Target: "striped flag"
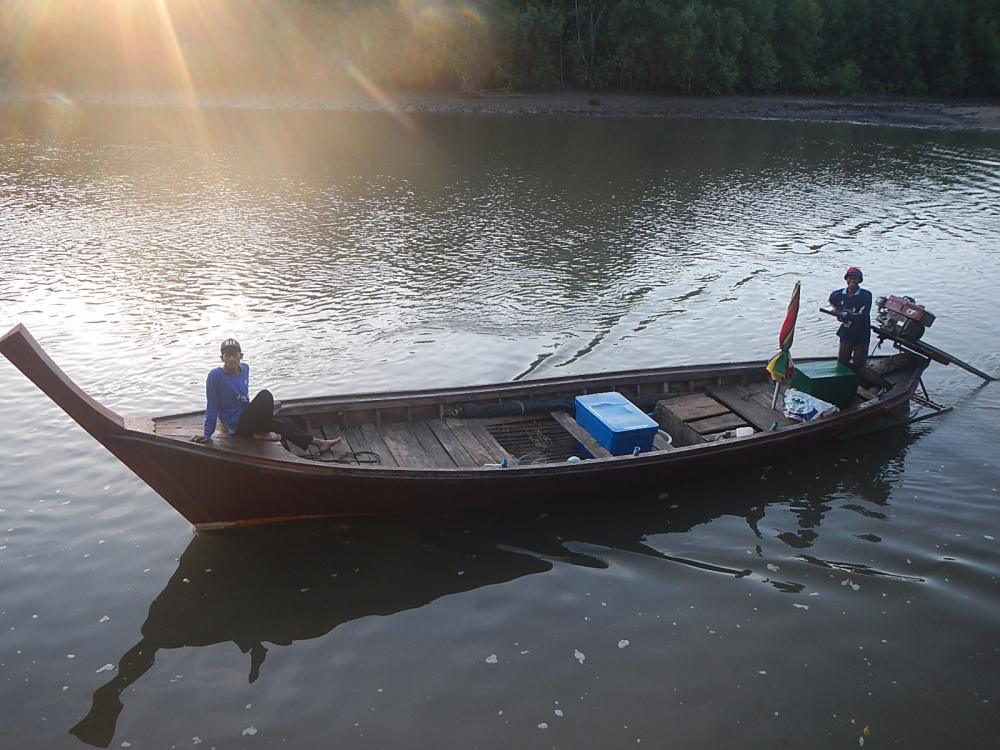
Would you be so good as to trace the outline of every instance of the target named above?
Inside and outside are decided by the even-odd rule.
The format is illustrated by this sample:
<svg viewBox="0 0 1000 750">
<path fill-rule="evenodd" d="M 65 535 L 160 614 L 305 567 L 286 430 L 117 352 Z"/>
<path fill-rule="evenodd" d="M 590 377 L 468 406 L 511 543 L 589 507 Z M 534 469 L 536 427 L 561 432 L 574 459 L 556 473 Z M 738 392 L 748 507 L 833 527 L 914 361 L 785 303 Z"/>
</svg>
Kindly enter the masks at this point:
<svg viewBox="0 0 1000 750">
<path fill-rule="evenodd" d="M 778 338 L 780 350 L 776 356 L 768 363 L 766 368 L 774 380 L 779 382 L 788 378 L 794 373 L 794 364 L 790 352 L 793 341 L 795 325 L 799 308 L 800 290 L 800 283 L 796 282 Z"/>
</svg>

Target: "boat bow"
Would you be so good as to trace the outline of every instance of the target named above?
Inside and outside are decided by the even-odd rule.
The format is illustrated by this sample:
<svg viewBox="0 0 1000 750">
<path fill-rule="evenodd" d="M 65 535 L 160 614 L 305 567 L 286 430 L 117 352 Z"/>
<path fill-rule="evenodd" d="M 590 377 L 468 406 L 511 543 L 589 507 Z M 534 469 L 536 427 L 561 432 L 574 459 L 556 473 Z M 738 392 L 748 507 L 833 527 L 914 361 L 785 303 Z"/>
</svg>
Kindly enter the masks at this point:
<svg viewBox="0 0 1000 750">
<path fill-rule="evenodd" d="M 9 360 L 45 394 L 91 435 L 102 442 L 105 437 L 125 432 L 123 418 L 93 399 L 70 379 L 45 352 L 23 324 L 18 324 L 0 339 L 0 352 Z"/>
</svg>

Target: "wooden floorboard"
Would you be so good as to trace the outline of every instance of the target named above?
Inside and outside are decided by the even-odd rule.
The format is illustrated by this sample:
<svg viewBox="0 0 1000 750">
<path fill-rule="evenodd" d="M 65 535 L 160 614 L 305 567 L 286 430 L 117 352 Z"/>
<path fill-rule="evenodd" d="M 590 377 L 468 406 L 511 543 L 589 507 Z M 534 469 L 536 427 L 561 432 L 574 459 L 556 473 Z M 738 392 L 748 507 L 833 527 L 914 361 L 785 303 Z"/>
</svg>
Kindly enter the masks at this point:
<svg viewBox="0 0 1000 750">
<path fill-rule="evenodd" d="M 360 426 L 361 434 L 367 442 L 370 450 L 379 455 L 383 466 L 398 466 L 399 464 L 374 424 L 364 424 Z"/>
<path fill-rule="evenodd" d="M 428 421 L 427 425 L 448 453 L 456 466 L 466 468 L 478 467 L 480 465 L 471 455 L 451 429 L 441 419 L 433 419 Z"/>
<path fill-rule="evenodd" d="M 472 432 L 469 425 L 463 424 L 460 420 L 449 421 L 445 420 L 445 424 L 478 466 L 490 463 L 498 463 L 500 458 L 487 450 Z"/>
<path fill-rule="evenodd" d="M 494 456 L 493 463 L 498 463 L 505 459 L 509 461 L 512 457 L 499 443 L 489 431 L 486 426 L 482 424 L 469 426 L 470 432 L 491 455 Z"/>
<path fill-rule="evenodd" d="M 796 423 L 786 417 L 779 411 L 770 409 L 770 402 L 771 394 L 766 392 L 769 386 L 765 385 L 763 390 L 759 387 L 735 384 L 725 386 L 711 387 L 707 390 L 716 398 L 730 408 L 759 430 L 766 431 L 770 429 L 772 424 L 777 421 L 780 426 L 787 426 Z M 761 397 L 767 400 L 761 404 Z M 779 402 L 782 397 L 779 393 Z"/>
<path fill-rule="evenodd" d="M 420 444 L 409 423 L 403 422 L 383 423 L 378 430 L 386 444 L 400 466 L 410 468 L 427 468 L 437 466 Z"/>
<path fill-rule="evenodd" d="M 414 421 L 410 426 L 419 443 L 434 462 L 434 466 L 441 468 L 455 468 L 457 464 L 439 440 L 428 424 L 422 421 Z"/>
<path fill-rule="evenodd" d="M 723 415 L 730 410 L 726 405 L 720 403 L 709 395 L 701 394 L 693 394 L 660 399 L 667 404 L 673 413 L 686 422 Z"/>
<path fill-rule="evenodd" d="M 740 415 L 730 412 L 720 416 L 688 422 L 690 426 L 701 435 L 711 434 L 728 430 L 747 425 L 747 423 Z"/>
</svg>

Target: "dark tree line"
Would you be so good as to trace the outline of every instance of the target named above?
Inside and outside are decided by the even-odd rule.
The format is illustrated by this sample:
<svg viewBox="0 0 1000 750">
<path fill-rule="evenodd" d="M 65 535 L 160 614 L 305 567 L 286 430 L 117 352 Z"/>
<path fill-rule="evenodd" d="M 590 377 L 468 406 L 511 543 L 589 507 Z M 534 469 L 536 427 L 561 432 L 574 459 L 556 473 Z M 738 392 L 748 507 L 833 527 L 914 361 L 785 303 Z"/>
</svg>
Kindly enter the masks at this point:
<svg viewBox="0 0 1000 750">
<path fill-rule="evenodd" d="M 509 87 L 521 90 L 596 89 L 692 94 L 767 93 L 889 93 L 987 97 L 1000 95 L 1000 0 L 440 0 L 430 3 L 390 0 L 189 0 L 116 2 L 92 0 L 60 0 L 58 14 L 43 0 L 0 3 L 0 86 L 153 90 L 191 84 L 200 90 L 331 88 L 363 78 L 366 85 L 445 90 Z"/>
<path fill-rule="evenodd" d="M 540 89 L 567 86 L 689 93 L 886 93 L 990 96 L 1000 94 L 1000 3 L 995 0 L 519 0 L 507 8 L 510 41 L 493 70 L 494 79 L 516 87 Z"/>
</svg>

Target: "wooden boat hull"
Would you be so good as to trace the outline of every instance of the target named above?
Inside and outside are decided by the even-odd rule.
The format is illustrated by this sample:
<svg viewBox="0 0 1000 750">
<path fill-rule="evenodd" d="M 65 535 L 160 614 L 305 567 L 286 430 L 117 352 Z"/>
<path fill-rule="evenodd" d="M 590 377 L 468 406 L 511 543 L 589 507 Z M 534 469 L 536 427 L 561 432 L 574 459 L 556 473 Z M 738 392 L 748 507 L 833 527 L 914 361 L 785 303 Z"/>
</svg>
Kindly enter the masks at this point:
<svg viewBox="0 0 1000 750">
<path fill-rule="evenodd" d="M 493 468 L 481 466 L 445 469 L 320 463 L 216 448 L 154 433 L 151 420 L 125 420 L 88 397 L 62 373 L 21 325 L 0 339 L 0 351 L 82 426 L 197 528 L 204 529 L 298 519 L 428 513 L 558 499 L 570 501 L 587 496 L 629 496 L 636 492 L 671 490 L 678 482 L 751 466 L 765 466 L 786 458 L 793 451 L 808 450 L 851 433 L 907 405 L 928 362 L 915 359 L 888 393 L 833 417 L 742 437 L 628 456 Z M 293 402 L 293 408 L 342 415 L 346 409 L 402 404 L 417 410 L 467 399 L 523 399 L 622 387 L 638 393 L 650 385 L 667 392 L 686 383 L 757 377 L 762 367 L 760 362 L 624 372 L 456 389 L 441 389 L 395 394 L 368 394 Z"/>
</svg>

